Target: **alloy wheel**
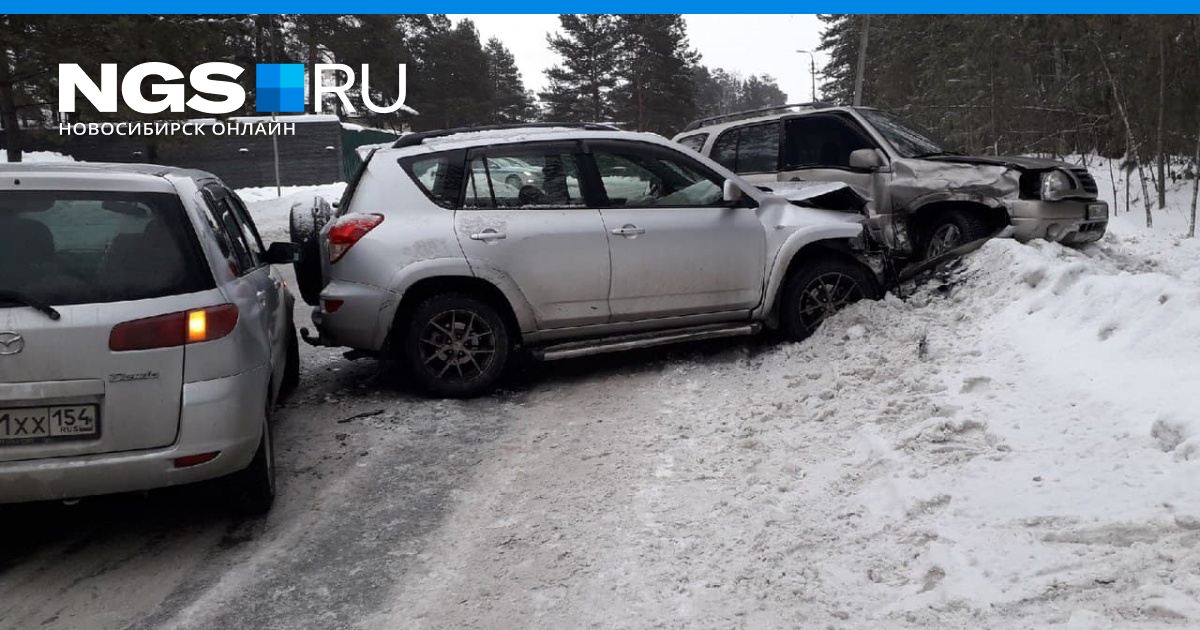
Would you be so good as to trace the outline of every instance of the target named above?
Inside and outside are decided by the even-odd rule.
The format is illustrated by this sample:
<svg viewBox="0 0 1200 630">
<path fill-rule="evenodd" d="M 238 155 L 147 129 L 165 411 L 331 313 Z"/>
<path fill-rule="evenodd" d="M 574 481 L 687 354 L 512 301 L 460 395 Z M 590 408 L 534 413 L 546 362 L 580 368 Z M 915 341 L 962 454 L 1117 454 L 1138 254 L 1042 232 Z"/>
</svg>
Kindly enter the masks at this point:
<svg viewBox="0 0 1200 630">
<path fill-rule="evenodd" d="M 932 258 L 942 254 L 962 244 L 962 233 L 958 226 L 952 223 L 948 223 L 939 227 L 931 236 L 929 245 L 927 249 L 927 258 Z"/>
<path fill-rule="evenodd" d="M 823 321 L 847 305 L 863 298 L 864 294 L 858 282 L 853 278 L 841 272 L 827 272 L 816 277 L 803 289 L 799 302 L 799 320 L 809 330 L 813 330 Z"/>
<path fill-rule="evenodd" d="M 420 336 L 420 353 L 421 364 L 428 373 L 438 379 L 469 380 L 478 377 L 486 371 L 496 354 L 496 334 L 486 320 L 472 311 L 455 309 L 445 311 L 428 320 Z"/>
</svg>

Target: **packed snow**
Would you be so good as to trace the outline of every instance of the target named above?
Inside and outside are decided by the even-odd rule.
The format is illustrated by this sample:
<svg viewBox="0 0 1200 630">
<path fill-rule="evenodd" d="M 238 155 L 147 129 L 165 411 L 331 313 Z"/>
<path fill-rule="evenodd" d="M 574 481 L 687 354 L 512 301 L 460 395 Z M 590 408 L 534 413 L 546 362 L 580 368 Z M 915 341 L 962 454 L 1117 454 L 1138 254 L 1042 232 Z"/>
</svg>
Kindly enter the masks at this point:
<svg viewBox="0 0 1200 630">
<path fill-rule="evenodd" d="M 583 384 L 544 391 L 511 412 L 529 420 L 494 449 L 415 569 L 395 588 L 392 608 L 367 622 L 366 627 L 453 628 L 522 627 L 811 628 L 1060 628 L 1077 629 L 1200 627 L 1200 497 L 1195 490 L 1200 464 L 1200 249 L 1196 239 L 1181 239 L 1191 185 L 1180 183 L 1149 231 L 1140 211 L 1116 215 L 1104 240 L 1078 250 L 1043 242 L 992 241 L 937 280 L 879 302 L 861 303 L 837 315 L 806 342 L 667 362 L 661 372 L 633 373 L 598 402 Z M 547 405 L 560 410 L 548 421 L 531 411 Z"/>
<path fill-rule="evenodd" d="M 70 156 L 55 152 L 43 151 L 36 151 L 32 152 L 22 152 L 22 163 L 49 162 L 75 162 L 76 160 Z M 7 163 L 8 161 L 6 152 L 0 149 L 0 163 Z"/>
<path fill-rule="evenodd" d="M 279 189 L 273 187 L 242 188 L 235 191 L 247 205 L 263 240 L 267 242 L 289 240 L 289 228 L 290 210 L 295 203 L 310 204 L 315 196 L 321 196 L 331 204 L 339 200 L 346 187 L 344 182 L 315 186 L 286 186 Z"/>
</svg>

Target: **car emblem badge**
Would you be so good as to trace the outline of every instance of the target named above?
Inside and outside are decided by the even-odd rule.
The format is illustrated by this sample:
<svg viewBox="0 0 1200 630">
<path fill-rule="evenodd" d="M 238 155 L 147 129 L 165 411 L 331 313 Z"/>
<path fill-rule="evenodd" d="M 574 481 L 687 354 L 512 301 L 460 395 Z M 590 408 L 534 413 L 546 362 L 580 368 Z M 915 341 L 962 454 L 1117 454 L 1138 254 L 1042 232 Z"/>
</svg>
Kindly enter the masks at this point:
<svg viewBox="0 0 1200 630">
<path fill-rule="evenodd" d="M 5 332 L 0 332 L 0 355 L 6 356 L 21 353 L 25 346 L 25 342 L 23 336 L 15 332 L 7 331 Z"/>
</svg>

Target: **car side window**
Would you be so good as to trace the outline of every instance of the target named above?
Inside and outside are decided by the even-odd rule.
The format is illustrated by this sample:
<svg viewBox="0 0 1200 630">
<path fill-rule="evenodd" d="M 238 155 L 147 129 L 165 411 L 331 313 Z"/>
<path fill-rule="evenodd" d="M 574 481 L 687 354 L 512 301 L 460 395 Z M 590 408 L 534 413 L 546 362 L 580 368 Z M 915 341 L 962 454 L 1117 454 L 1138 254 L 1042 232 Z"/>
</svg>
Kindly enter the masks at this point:
<svg viewBox="0 0 1200 630">
<path fill-rule="evenodd" d="M 452 209 L 456 207 L 463 180 L 463 162 L 465 158 L 465 151 L 449 151 L 440 153 L 418 155 L 399 159 L 399 165 L 431 200 L 443 207 Z M 342 208 L 349 207 L 344 202 Z"/>
<path fill-rule="evenodd" d="M 818 167 L 850 168 L 849 155 L 857 149 L 876 148 L 874 144 L 862 129 L 841 117 L 829 115 L 812 115 L 790 119 L 785 124 L 784 169 L 794 169 Z"/>
<path fill-rule="evenodd" d="M 244 204 L 236 194 L 231 191 L 227 191 L 227 195 L 224 200 L 239 225 L 240 231 L 251 255 L 257 266 L 263 264 L 265 260 L 265 250 L 259 234 Z"/>
<path fill-rule="evenodd" d="M 604 147 L 593 150 L 593 154 L 609 206 L 630 207 L 699 207 L 723 205 L 722 185 L 713 174 L 708 173 L 682 155 L 649 147 Z"/>
<path fill-rule="evenodd" d="M 708 133 L 701 133 L 679 138 L 678 143 L 699 153 L 702 149 L 709 135 Z"/>
<path fill-rule="evenodd" d="M 779 124 L 775 122 L 768 122 L 729 129 L 720 136 L 714 144 L 711 159 L 737 173 L 769 173 L 778 171 L 779 139 Z"/>
<path fill-rule="evenodd" d="M 735 173 L 751 173 L 774 172 L 778 169 L 779 139 L 779 124 L 775 122 L 749 126 L 740 128 Z"/>
<path fill-rule="evenodd" d="M 736 128 L 724 131 L 716 140 L 711 151 L 710 158 L 725 167 L 733 171 L 737 172 L 737 158 L 739 134 L 740 129 Z"/>
<path fill-rule="evenodd" d="M 473 154 L 469 162 L 466 177 L 466 188 L 462 205 L 462 209 L 493 208 L 573 208 L 587 205 L 581 190 L 578 160 L 574 152 L 560 144 L 540 148 L 524 146 L 502 146 Z"/>
<path fill-rule="evenodd" d="M 205 218 L 215 237 L 222 252 L 235 275 L 241 276 L 256 268 L 258 265 L 242 232 L 240 226 L 229 205 L 221 195 L 220 189 L 215 187 L 206 187 L 203 191 L 204 206 L 207 212 Z"/>
</svg>

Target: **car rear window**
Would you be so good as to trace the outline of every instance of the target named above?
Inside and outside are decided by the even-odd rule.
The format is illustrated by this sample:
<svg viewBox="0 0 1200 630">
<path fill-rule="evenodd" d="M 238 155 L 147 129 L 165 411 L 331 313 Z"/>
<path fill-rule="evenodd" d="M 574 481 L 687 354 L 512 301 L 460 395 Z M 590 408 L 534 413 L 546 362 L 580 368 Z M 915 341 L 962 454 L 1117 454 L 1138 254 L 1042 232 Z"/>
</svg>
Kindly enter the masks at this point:
<svg viewBox="0 0 1200 630">
<path fill-rule="evenodd" d="M 52 305 L 100 303 L 143 299 L 194 292 L 215 286 L 178 196 L 169 193 L 64 191 L 7 191 L 0 194 L 0 292 L 15 292 Z M 0 301 L 0 307 L 11 305 Z"/>
<path fill-rule="evenodd" d="M 458 150 L 440 153 L 426 154 L 398 159 L 398 163 L 429 198 L 442 207 L 453 208 L 457 205 L 464 178 L 465 151 Z"/>
</svg>

